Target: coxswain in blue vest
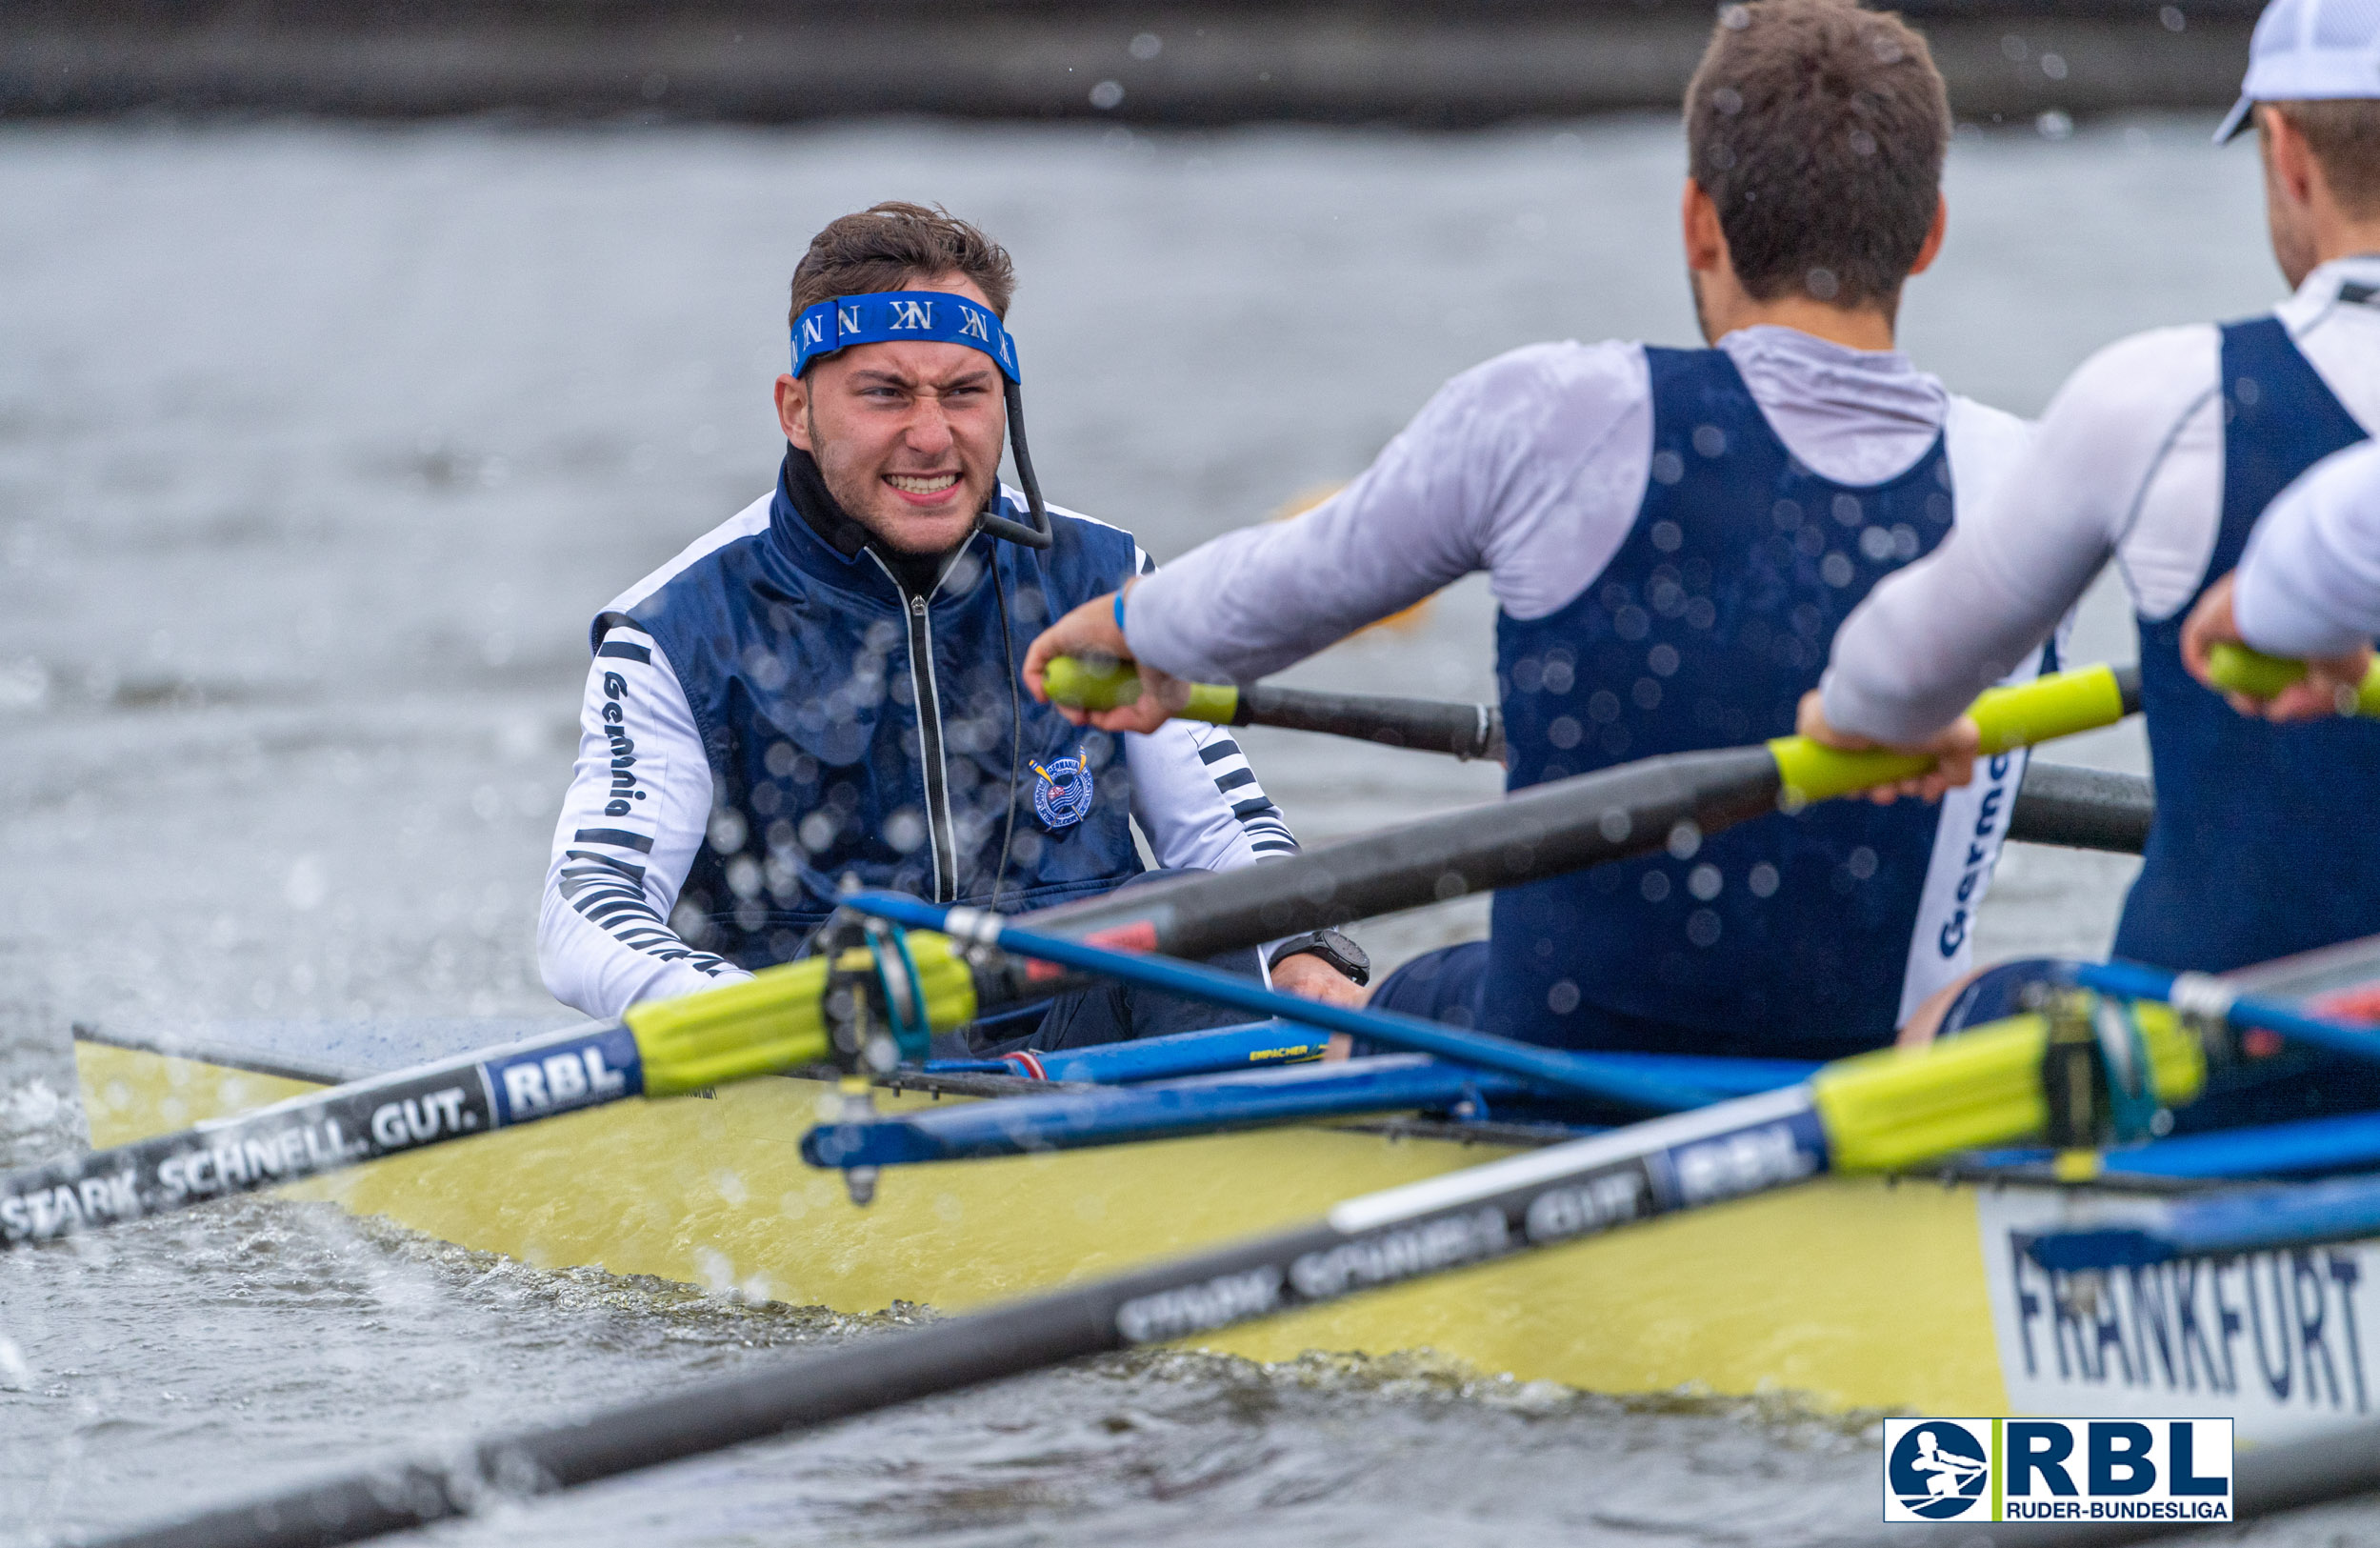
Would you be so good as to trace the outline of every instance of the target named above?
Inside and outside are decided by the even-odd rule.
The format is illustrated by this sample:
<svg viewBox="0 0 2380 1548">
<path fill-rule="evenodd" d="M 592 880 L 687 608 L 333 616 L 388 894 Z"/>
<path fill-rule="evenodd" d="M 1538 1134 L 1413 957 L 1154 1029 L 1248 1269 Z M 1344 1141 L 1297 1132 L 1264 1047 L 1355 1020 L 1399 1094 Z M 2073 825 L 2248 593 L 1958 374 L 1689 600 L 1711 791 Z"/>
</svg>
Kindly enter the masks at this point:
<svg viewBox="0 0 2380 1548">
<path fill-rule="evenodd" d="M 1706 349 L 1568 342 L 1522 348 L 1454 378 L 1347 491 L 1295 521 L 1234 532 L 1150 577 L 1074 612 L 1033 644 L 1026 680 L 1054 653 L 1103 650 L 1137 659 L 1148 690 L 1134 708 L 1087 717 L 1109 731 L 1150 728 L 1188 679 L 1247 682 L 1272 673 L 1473 571 L 1488 571 L 1499 602 L 1498 679 L 1512 790 L 1660 754 L 1741 745 L 1788 733 L 1839 622 L 1877 581 L 1937 546 L 2024 445 L 2021 422 L 1951 394 L 1893 347 L 1903 281 L 1930 265 L 1945 231 L 1939 178 L 1951 126 L 1943 88 L 1922 38 L 1896 18 L 1832 0 L 1763 0 L 1726 7 L 1688 94 L 1684 243 Z M 1939 808 L 1836 806 L 1758 820 L 1652 857 L 1498 893 L 1489 939 L 1416 958 L 1383 985 L 1372 1002 L 1553 1046 L 1827 1057 L 1886 1044 L 1910 1009 L 1968 968 L 1970 923 L 1999 852 L 2022 756 Z M 2038 641 L 2003 674 L 2031 674 L 2044 656 Z"/>
<path fill-rule="evenodd" d="M 1003 322 L 1014 281 L 1009 254 L 970 225 L 913 205 L 885 204 L 828 225 L 792 278 L 792 361 L 775 394 L 788 447 L 777 487 L 623 593 L 595 618 L 577 765 L 557 829 L 539 925 L 541 969 L 552 994 L 590 1015 L 611 1016 L 635 1001 L 695 991 L 799 955 L 830 915 L 842 878 L 940 901 L 1021 912 L 1101 895 L 1142 875 L 1131 824 L 1165 869 L 1223 869 L 1295 853 L 1295 840 L 1228 732 L 1174 725 L 1145 734 L 1085 731 L 1016 691 L 1023 646 L 1042 621 L 1151 568 L 1129 533 L 1042 502 L 1021 430 L 1016 349 Z M 1067 1047 L 1245 1019 L 1236 1014 L 1116 988 L 1075 995 L 973 1028 L 973 1051 Z M 1327 957 L 1292 940 L 1272 949 L 1274 982 L 1300 993 L 1347 998 L 1358 990 Z M 998 484 L 1004 437 L 1013 450 L 1023 493 Z"/>
<path fill-rule="evenodd" d="M 2188 670 L 2182 633 L 2194 603 L 2236 566 L 2266 507 L 2299 475 L 2380 425 L 2380 11 L 2336 0 L 2275 0 L 2256 26 L 2244 96 L 2218 138 L 2254 123 L 2261 148 L 2272 251 L 2295 292 L 2270 312 L 2239 322 L 2162 329 L 2113 343 L 2081 366 L 2048 408 L 2032 448 L 2003 490 L 1972 512 L 1940 553 L 1883 584 L 1840 632 L 1821 694 L 1810 701 L 1803 730 L 1848 746 L 1870 741 L 1938 752 L 1951 770 L 1973 744 L 1961 710 L 2005 663 L 2036 647 L 2110 560 L 2117 564 L 2136 608 L 2144 706 L 2158 802 L 2154 823 L 2112 946 L 2115 955 L 2175 970 L 2224 972 L 2380 932 L 2380 726 L 2365 720 L 2283 726 L 2237 714 Z M 2207 1096 L 2178 1116 L 2187 1128 L 2380 1105 L 2380 1080 L 2368 1069 L 2294 1054 L 2220 1071 Z M 1912 1022 L 1911 1035 L 1995 1017 L 2058 965 L 2038 960 L 2001 965 Z"/>
</svg>

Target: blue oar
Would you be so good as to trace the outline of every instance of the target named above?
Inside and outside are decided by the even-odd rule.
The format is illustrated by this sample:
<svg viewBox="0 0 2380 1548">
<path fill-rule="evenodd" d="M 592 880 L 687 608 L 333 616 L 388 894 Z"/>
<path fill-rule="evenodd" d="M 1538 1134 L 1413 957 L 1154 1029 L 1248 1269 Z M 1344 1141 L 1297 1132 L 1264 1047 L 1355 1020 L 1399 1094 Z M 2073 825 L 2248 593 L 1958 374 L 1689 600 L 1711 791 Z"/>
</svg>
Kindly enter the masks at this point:
<svg viewBox="0 0 2380 1548">
<path fill-rule="evenodd" d="M 856 911 L 915 928 L 939 931 L 964 941 L 1236 1009 L 1340 1032 L 1410 1052 L 1426 1053 L 1538 1083 L 1561 1092 L 1655 1112 L 1676 1112 L 1708 1104 L 1714 1095 L 1653 1077 L 1597 1056 L 1554 1050 L 1401 1015 L 1324 1004 L 1270 990 L 1252 979 L 1170 957 L 1125 953 L 1028 930 L 995 914 L 970 908 L 941 906 L 890 892 L 855 891 L 840 895 L 841 904 Z"/>
<path fill-rule="evenodd" d="M 1327 1036 L 1275 1018 L 1260 1022 L 1062 1051 L 1013 1053 L 997 1058 L 928 1060 L 922 1067 L 927 1074 L 998 1074 L 1050 1081 L 1122 1084 L 1314 1060 L 1327 1052 Z"/>
<path fill-rule="evenodd" d="M 2209 1179 L 2262 1179 L 2327 1175 L 2380 1167 L 2380 1113 L 2355 1113 L 2325 1117 L 2207 1132 L 2153 1141 L 2140 1147 L 2109 1152 L 2104 1164 L 2108 1174 Z M 2030 1149 L 1993 1152 L 1975 1157 L 1980 1164 L 1997 1167 L 2037 1165 L 2052 1161 L 2054 1151 Z"/>
<path fill-rule="evenodd" d="M 1463 1103 L 1544 1092 L 1511 1076 L 1454 1065 L 1418 1055 L 1396 1055 L 1324 1066 L 1243 1071 L 1137 1086 L 1006 1098 L 812 1128 L 801 1142 L 804 1158 L 818 1167 L 870 1167 L 1004 1156 L 1220 1132 L 1306 1119 L 1386 1112 L 1444 1109 Z"/>
<path fill-rule="evenodd" d="M 1278 1018 L 1262 1022 L 1052 1052 L 1013 1053 L 996 1058 L 928 1060 L 922 1067 L 927 1074 L 1000 1074 L 1040 1080 L 1116 1085 L 1309 1062 L 1321 1057 L 1329 1043 L 1317 1031 L 1297 1029 Z M 1596 1054 L 1597 1060 L 1657 1079 L 1724 1096 L 1749 1095 L 1806 1079 L 1820 1067 L 1814 1061 L 1609 1051 Z"/>
<path fill-rule="evenodd" d="M 2138 1216 L 2108 1227 L 2047 1233 L 2029 1241 L 2027 1252 L 2046 1269 L 2071 1271 L 2100 1269 L 2299 1247 L 2380 1235 L 2380 1178 L 2362 1176 L 2318 1182 L 2247 1189 L 2199 1200 L 2145 1206 Z"/>
<path fill-rule="evenodd" d="M 2368 1062 L 2380 1063 L 2380 1033 L 2309 1015 L 2289 1003 L 2239 993 L 2229 982 L 2203 973 L 2175 973 L 2134 962 L 2115 960 L 2103 964 L 2078 964 L 2071 970 L 2074 981 L 2084 987 L 2126 998 L 2167 1001 L 2182 1014 L 2224 1020 L 2235 1028 L 2263 1030 Z"/>
</svg>

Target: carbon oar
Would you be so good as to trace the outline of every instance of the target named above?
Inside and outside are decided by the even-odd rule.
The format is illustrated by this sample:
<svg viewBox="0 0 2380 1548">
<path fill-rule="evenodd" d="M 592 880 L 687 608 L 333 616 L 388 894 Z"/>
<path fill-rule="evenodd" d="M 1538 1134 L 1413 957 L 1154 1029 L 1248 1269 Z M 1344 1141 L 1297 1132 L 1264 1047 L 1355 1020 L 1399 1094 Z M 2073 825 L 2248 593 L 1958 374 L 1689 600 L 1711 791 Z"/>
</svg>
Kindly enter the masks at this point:
<svg viewBox="0 0 2380 1548">
<path fill-rule="evenodd" d="M 1504 744 L 1500 712 L 1492 705 L 1290 689 L 1263 684 L 1246 686 L 1197 684 L 1181 717 L 1231 726 L 1259 725 L 1318 733 L 1470 758 L 1502 758 Z M 2153 792 L 2142 776 L 2030 762 L 2010 817 L 2009 836 L 2014 840 L 2138 854 L 2153 814 Z M 1132 702 L 1139 693 L 1139 676 L 1120 663 L 1102 669 L 1064 655 L 1050 661 L 1044 685 L 1054 702 L 1096 710 Z"/>
<path fill-rule="evenodd" d="M 1492 705 L 1285 688 L 1265 683 L 1247 686 L 1195 684 L 1180 717 L 1230 726 L 1259 725 L 1323 734 L 1473 759 L 1501 759 L 1505 747 L 1500 712 Z M 1052 657 L 1045 671 L 1045 690 L 1053 702 L 1095 710 L 1112 709 L 1135 701 L 1141 689 L 1137 672 L 1119 662 L 1103 666 L 1068 656 Z"/>
<path fill-rule="evenodd" d="M 1216 875 L 1170 878 L 1037 914 L 1031 923 L 1045 933 L 1196 960 L 1263 940 L 1529 882 L 1658 851 L 1690 854 L 1704 834 L 1762 815 L 1925 773 L 1931 759 L 1886 752 L 1842 753 L 1791 736 L 1750 747 L 1670 754 L 1530 787 L 1497 801 L 1307 851 L 1298 855 Z M 1986 693 L 1973 707 L 1987 754 L 2113 723 L 2139 707 L 2136 671 L 2095 666 Z"/>
<path fill-rule="evenodd" d="M 2208 659 L 2211 674 L 2222 687 L 2260 699 L 2270 699 L 2307 676 L 2306 663 L 2269 655 L 2244 646 L 2226 642 L 2212 646 Z M 2358 717 L 2380 717 L 2380 659 L 2373 660 L 2357 690 L 2351 711 Z"/>
<path fill-rule="evenodd" d="M 615 1022 L 595 1022 L 310 1094 L 230 1119 L 0 1175 L 0 1247 L 11 1247 L 151 1216 L 634 1096 L 660 1097 L 827 1058 L 831 1051 L 823 1010 L 830 966 L 811 958 L 697 995 L 635 1006 Z M 973 1015 L 972 970 L 937 938 L 919 936 L 910 943 L 916 987 L 929 1018 L 954 1025 Z M 872 971 L 873 961 L 863 950 L 846 970 Z"/>
<path fill-rule="evenodd" d="M 2010 815 L 2007 837 L 2015 841 L 2136 855 L 2143 852 L 2155 814 L 2153 787 L 2145 776 L 2030 759 Z"/>
<path fill-rule="evenodd" d="M 820 1355 L 773 1361 L 745 1376 L 476 1445 L 457 1458 L 388 1466 L 110 1540 L 109 1548 L 327 1548 L 451 1518 L 496 1497 L 566 1488 L 1130 1346 L 1169 1341 L 1595 1235 L 1620 1226 L 1797 1183 L 1827 1172 L 1886 1170 L 2039 1130 L 2050 1110 L 2042 1077 L 2050 1032 L 2030 1015 L 1912 1052 L 1885 1051 L 1830 1064 L 1807 1084 L 1659 1119 L 1345 1202 L 1310 1225 Z M 2188 1098 L 2203 1076 L 2197 1045 L 2170 1016 L 2144 1029 L 2155 1094 L 2166 1101 Z"/>
</svg>

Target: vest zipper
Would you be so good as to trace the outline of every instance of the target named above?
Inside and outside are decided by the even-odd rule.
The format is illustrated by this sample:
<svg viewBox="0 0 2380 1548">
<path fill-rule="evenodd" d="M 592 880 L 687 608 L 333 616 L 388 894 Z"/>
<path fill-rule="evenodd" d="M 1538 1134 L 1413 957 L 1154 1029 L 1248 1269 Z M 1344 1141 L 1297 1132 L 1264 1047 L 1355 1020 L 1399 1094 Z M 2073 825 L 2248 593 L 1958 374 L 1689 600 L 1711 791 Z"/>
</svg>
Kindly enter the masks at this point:
<svg viewBox="0 0 2380 1548">
<path fill-rule="evenodd" d="M 912 693 L 920 734 L 930 857 L 933 866 L 933 902 L 954 902 L 958 894 L 958 850 L 950 808 L 937 684 L 933 665 L 932 633 L 927 596 L 908 596 L 906 605 Z M 898 591 L 903 590 L 882 559 L 870 553 Z"/>
</svg>

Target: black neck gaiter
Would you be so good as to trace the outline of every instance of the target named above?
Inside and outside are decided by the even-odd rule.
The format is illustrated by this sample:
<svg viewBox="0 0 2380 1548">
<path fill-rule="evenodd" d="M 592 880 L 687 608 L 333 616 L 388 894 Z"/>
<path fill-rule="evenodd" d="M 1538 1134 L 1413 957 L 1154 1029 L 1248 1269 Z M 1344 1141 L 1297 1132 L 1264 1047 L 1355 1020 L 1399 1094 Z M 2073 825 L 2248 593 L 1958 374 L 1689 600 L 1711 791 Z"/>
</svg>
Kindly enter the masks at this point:
<svg viewBox="0 0 2380 1548">
<path fill-rule="evenodd" d="M 828 487 L 813 456 L 808 452 L 789 445 L 784 467 L 784 485 L 793 508 L 819 537 L 846 558 L 855 557 L 864 548 L 873 553 L 892 573 L 906 597 L 931 595 L 950 553 L 920 554 L 900 553 L 873 537 L 865 527 L 849 515 Z"/>
</svg>

